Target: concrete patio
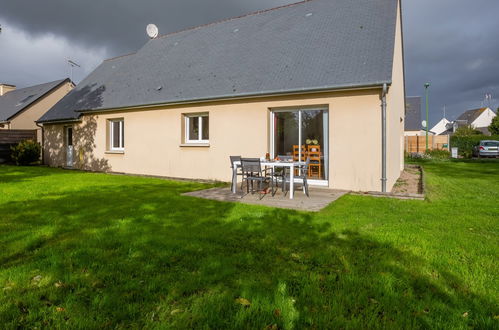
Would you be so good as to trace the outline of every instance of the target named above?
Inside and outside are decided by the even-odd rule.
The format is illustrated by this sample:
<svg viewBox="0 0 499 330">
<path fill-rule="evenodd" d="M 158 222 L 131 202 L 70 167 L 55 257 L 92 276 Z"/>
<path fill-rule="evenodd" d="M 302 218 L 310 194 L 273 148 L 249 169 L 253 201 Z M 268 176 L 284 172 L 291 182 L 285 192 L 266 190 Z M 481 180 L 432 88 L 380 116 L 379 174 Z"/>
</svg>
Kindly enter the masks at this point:
<svg viewBox="0 0 499 330">
<path fill-rule="evenodd" d="M 294 199 L 289 199 L 289 195 L 284 195 L 280 189 L 275 195 L 267 194 L 262 197 L 260 193 L 246 194 L 239 190 L 237 194 L 233 194 L 228 186 L 223 188 L 215 188 L 185 193 L 182 195 L 220 201 L 235 202 L 247 204 L 268 206 L 272 207 L 316 212 L 321 210 L 339 198 L 348 193 L 348 191 L 327 189 L 311 188 L 309 192 L 310 196 L 309 198 L 300 190 L 295 191 Z"/>
</svg>

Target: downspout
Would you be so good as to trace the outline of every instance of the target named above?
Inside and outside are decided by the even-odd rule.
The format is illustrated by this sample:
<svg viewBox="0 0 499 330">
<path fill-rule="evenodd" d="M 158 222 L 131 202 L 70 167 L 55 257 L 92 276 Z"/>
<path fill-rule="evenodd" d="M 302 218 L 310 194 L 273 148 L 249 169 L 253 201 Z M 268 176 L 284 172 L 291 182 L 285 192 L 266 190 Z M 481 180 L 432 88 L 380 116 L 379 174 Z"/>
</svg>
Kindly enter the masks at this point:
<svg viewBox="0 0 499 330">
<path fill-rule="evenodd" d="M 382 97 L 382 105 L 381 103 L 382 109 L 382 179 L 381 177 L 382 185 L 382 192 L 386 192 L 386 186 L 387 178 L 386 173 L 387 162 L 386 160 L 387 156 L 386 125 L 386 109 L 387 105 L 386 100 L 387 88 L 388 90 L 387 83 L 383 84 Z"/>
<path fill-rule="evenodd" d="M 41 129 L 41 135 L 42 139 L 41 144 L 41 156 L 42 164 L 44 164 L 44 129 L 43 125 L 41 125 L 37 122 L 35 122 L 36 126 L 40 127 Z"/>
</svg>

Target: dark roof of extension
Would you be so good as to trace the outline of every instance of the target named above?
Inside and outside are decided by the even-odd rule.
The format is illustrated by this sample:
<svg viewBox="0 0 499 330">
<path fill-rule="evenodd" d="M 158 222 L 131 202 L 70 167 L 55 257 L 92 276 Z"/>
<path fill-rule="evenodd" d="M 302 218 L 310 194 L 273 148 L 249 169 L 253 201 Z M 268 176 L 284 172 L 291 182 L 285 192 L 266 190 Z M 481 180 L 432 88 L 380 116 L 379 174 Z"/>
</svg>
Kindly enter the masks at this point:
<svg viewBox="0 0 499 330">
<path fill-rule="evenodd" d="M 8 92 L 0 97 L 0 121 L 8 121 L 47 94 L 64 83 L 70 81 L 69 78 L 55 81 L 33 86 L 15 90 Z"/>
<path fill-rule="evenodd" d="M 418 131 L 422 129 L 421 120 L 421 99 L 420 95 L 415 97 L 406 97 L 406 107 L 405 120 L 404 131 Z"/>
<path fill-rule="evenodd" d="M 487 107 L 483 107 L 485 108 L 474 109 L 466 111 L 457 118 L 456 120 L 461 121 L 466 121 L 467 125 L 471 125 L 484 111 L 488 109 Z"/>
<path fill-rule="evenodd" d="M 41 118 L 42 122 L 78 118 L 78 111 L 98 110 L 150 105 L 226 99 L 231 98 L 356 87 L 375 86 L 391 82 L 398 0 L 310 0 L 173 33 L 150 40 L 135 54 L 105 61 L 49 112 Z"/>
</svg>

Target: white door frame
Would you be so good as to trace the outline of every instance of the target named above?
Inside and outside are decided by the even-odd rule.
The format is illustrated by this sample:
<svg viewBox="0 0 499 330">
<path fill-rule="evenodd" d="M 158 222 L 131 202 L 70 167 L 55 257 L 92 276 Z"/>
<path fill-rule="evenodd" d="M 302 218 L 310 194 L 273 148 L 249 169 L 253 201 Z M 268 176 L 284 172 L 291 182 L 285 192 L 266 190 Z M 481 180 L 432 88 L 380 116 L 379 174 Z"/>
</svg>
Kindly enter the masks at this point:
<svg viewBox="0 0 499 330">
<path fill-rule="evenodd" d="M 73 126 L 65 126 L 65 136 L 66 156 L 66 166 L 69 167 L 73 167 L 74 161 L 74 156 L 73 135 Z M 69 134 L 70 129 L 71 130 L 71 134 Z"/>
<path fill-rule="evenodd" d="M 327 153 L 327 160 L 325 156 L 324 168 L 327 173 L 326 180 L 308 180 L 309 185 L 322 186 L 329 186 L 329 159 L 330 155 L 329 150 L 329 111 L 328 107 L 294 107 L 292 108 L 270 109 L 270 140 L 270 155 L 273 160 L 275 157 L 275 126 L 274 113 L 279 112 L 285 112 L 298 111 L 299 115 L 299 121 L 298 125 L 299 129 L 298 136 L 299 141 L 298 145 L 302 145 L 302 132 L 301 128 L 302 120 L 302 111 L 313 110 L 320 110 L 324 111 L 324 116 L 323 120 L 325 124 L 324 131 L 324 141 L 323 152 Z M 300 158 L 301 160 L 301 148 L 299 148 Z"/>
</svg>

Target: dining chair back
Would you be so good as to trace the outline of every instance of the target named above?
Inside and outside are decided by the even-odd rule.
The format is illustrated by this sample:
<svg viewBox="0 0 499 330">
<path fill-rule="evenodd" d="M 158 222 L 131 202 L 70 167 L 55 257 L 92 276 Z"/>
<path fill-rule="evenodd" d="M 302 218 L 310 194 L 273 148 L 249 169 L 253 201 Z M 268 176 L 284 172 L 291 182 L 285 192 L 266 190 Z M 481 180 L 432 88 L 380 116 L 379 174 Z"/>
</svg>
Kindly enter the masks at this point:
<svg viewBox="0 0 499 330">
<path fill-rule="evenodd" d="M 301 145 L 301 160 L 300 157 L 300 146 L 298 145 L 293 145 L 293 160 L 296 161 L 302 161 L 306 159 L 306 150 L 305 145 Z"/>
<path fill-rule="evenodd" d="M 261 162 L 259 158 L 241 158 L 241 162 L 242 170 L 244 174 L 259 175 L 261 171 Z"/>
<path fill-rule="evenodd" d="M 234 166 L 234 162 L 239 161 L 240 163 L 241 159 L 241 156 L 229 156 L 230 158 L 231 167 L 233 168 Z"/>
<path fill-rule="evenodd" d="M 308 167 L 308 176 L 310 177 L 314 177 L 321 178 L 322 176 L 322 163 L 321 156 L 322 154 L 320 145 L 308 145 L 308 148 L 307 153 L 310 163 Z"/>
<path fill-rule="evenodd" d="M 237 162 L 241 162 L 241 156 L 229 156 L 230 158 L 231 167 L 232 171 L 232 175 L 233 175 L 231 183 L 231 190 L 233 190 L 234 181 L 235 182 L 237 183 L 237 176 L 243 176 L 242 168 L 241 166 L 237 166 L 234 164 L 237 160 Z M 241 184 L 241 190 L 242 188 L 243 181 Z"/>
</svg>

